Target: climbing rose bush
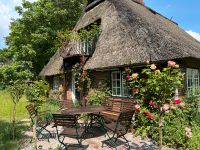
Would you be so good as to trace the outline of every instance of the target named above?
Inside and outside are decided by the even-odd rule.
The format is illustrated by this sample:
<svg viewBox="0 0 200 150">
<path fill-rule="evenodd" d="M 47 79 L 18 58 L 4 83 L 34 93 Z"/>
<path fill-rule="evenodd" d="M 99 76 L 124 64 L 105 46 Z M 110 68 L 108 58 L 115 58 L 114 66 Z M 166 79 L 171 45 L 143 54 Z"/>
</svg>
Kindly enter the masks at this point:
<svg viewBox="0 0 200 150">
<path fill-rule="evenodd" d="M 159 68 L 156 64 L 152 64 L 147 66 L 147 68 L 143 69 L 140 74 L 136 73 L 130 68 L 125 68 L 127 78 L 127 83 L 129 88 L 132 92 L 133 98 L 133 102 L 135 102 L 135 105 L 133 109 L 135 109 L 137 113 L 136 118 L 135 126 L 137 127 L 135 134 L 144 136 L 150 135 L 152 129 L 160 133 L 160 143 L 162 146 L 162 128 L 164 125 L 164 120 L 165 114 L 170 113 L 175 110 L 179 108 L 180 109 L 186 105 L 182 100 L 175 96 L 175 92 L 177 88 L 182 88 L 183 78 L 184 74 L 181 71 L 178 64 L 173 61 L 168 61 L 167 66 L 161 70 Z"/>
</svg>

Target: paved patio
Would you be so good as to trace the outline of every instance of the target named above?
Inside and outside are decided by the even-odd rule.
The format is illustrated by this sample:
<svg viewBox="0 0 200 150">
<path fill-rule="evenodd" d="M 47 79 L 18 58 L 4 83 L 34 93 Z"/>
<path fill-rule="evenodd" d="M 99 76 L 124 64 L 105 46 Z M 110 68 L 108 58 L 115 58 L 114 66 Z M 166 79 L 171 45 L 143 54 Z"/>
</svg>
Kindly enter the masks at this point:
<svg viewBox="0 0 200 150">
<path fill-rule="evenodd" d="M 105 140 L 108 137 L 105 137 L 105 133 L 102 133 L 102 129 L 101 131 L 97 126 L 88 133 L 88 137 L 91 137 L 86 139 L 82 142 L 86 150 L 109 150 L 114 149 L 104 145 L 104 147 L 101 147 L 102 145 L 101 141 Z M 139 137 L 133 137 L 132 133 L 128 133 L 125 137 L 130 141 L 129 143 L 131 147 L 131 149 L 136 150 L 155 150 L 156 148 L 150 139 L 143 140 Z M 60 144 L 59 143 L 56 136 L 56 129 L 51 127 L 53 126 L 51 125 L 47 127 L 51 132 L 52 133 L 52 137 L 49 139 L 49 143 L 47 139 L 42 139 L 38 140 L 38 146 L 43 150 L 55 149 L 59 147 Z M 27 137 L 22 143 L 21 149 L 24 150 L 32 150 L 33 148 L 33 143 L 30 143 L 30 139 L 32 136 L 32 131 L 30 130 L 25 132 L 25 136 Z M 77 143 L 77 141 L 73 139 L 69 138 L 65 138 L 65 142 L 72 143 Z M 126 150 L 126 146 L 122 144 L 116 148 L 119 150 Z M 75 147 L 77 148 L 69 148 L 71 149 L 78 150 L 79 148 Z M 93 137 L 89 135 L 95 135 L 94 139 Z"/>
</svg>

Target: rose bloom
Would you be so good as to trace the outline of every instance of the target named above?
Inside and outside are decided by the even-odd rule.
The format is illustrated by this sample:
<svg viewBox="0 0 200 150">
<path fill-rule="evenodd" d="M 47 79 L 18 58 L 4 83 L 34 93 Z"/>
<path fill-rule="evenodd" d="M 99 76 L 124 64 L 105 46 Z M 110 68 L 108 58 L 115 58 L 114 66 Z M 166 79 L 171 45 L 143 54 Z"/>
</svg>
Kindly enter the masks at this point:
<svg viewBox="0 0 200 150">
<path fill-rule="evenodd" d="M 169 67 L 173 67 L 177 64 L 173 61 L 168 61 L 168 65 Z"/>
<path fill-rule="evenodd" d="M 174 99 L 174 103 L 176 104 L 180 104 L 181 102 L 182 101 L 178 99 Z"/>
<path fill-rule="evenodd" d="M 150 106 L 154 106 L 156 104 L 152 101 L 150 101 L 149 104 Z"/>
<path fill-rule="evenodd" d="M 82 75 L 83 77 L 87 75 L 87 71 L 83 71 Z"/>
<path fill-rule="evenodd" d="M 171 109 L 176 110 L 176 106 L 174 104 L 173 106 L 172 104 Z"/>
<path fill-rule="evenodd" d="M 151 64 L 150 68 L 153 70 L 155 70 L 157 68 L 155 64 Z"/>
<path fill-rule="evenodd" d="M 130 75 L 127 75 L 127 80 L 128 80 L 132 77 Z"/>
<path fill-rule="evenodd" d="M 186 127 L 185 130 L 187 132 L 191 132 L 191 128 Z"/>
<path fill-rule="evenodd" d="M 137 110 L 139 110 L 140 106 L 141 105 L 136 104 L 135 106 L 134 104 L 134 109 Z"/>
<path fill-rule="evenodd" d="M 183 103 L 182 101 L 179 105 L 182 107 L 186 106 L 185 105 L 184 101 Z"/>
<path fill-rule="evenodd" d="M 136 79 L 138 75 L 138 73 L 133 73 L 132 76 L 133 79 Z"/>
<path fill-rule="evenodd" d="M 147 119 L 153 119 L 153 117 L 150 113 L 147 117 L 149 118 Z"/>
<path fill-rule="evenodd" d="M 150 113 L 148 111 L 144 113 L 147 115 L 147 117 Z"/>
<path fill-rule="evenodd" d="M 164 104 L 163 108 L 162 106 L 161 109 L 161 110 L 166 111 L 169 109 L 169 104 Z"/>
</svg>

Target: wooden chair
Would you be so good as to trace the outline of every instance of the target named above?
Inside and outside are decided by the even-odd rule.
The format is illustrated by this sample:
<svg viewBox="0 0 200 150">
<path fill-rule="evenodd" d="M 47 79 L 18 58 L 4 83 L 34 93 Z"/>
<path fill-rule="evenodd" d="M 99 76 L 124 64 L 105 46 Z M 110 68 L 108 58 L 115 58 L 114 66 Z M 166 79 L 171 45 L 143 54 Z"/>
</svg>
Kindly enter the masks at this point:
<svg viewBox="0 0 200 150">
<path fill-rule="evenodd" d="M 47 131 L 47 126 L 50 125 L 51 119 L 51 118 L 47 112 L 37 112 L 35 108 L 32 104 L 30 104 L 26 106 L 27 109 L 29 113 L 29 116 L 31 120 L 32 125 L 36 124 L 35 123 L 36 118 L 37 116 L 36 132 L 36 135 L 38 139 L 47 138 L 49 142 L 49 139 L 51 136 L 52 135 L 50 131 L 48 129 Z M 44 132 L 44 131 L 48 133 L 47 134 L 45 133 Z"/>
<path fill-rule="evenodd" d="M 66 148 L 66 149 L 70 147 L 83 147 L 82 142 L 83 137 L 85 129 L 85 128 L 81 126 L 78 122 L 78 116 L 74 115 L 55 114 L 54 114 L 53 113 L 54 126 L 56 129 L 58 140 L 61 143 L 60 148 Z M 65 137 L 74 138 L 77 140 L 78 144 L 66 143 L 64 143 Z M 59 127 L 61 127 L 64 129 L 61 131 L 59 131 Z"/>
<path fill-rule="evenodd" d="M 128 149 L 130 149 L 130 146 L 127 139 L 126 139 L 124 135 L 127 133 L 131 125 L 131 123 L 134 112 L 133 110 L 128 110 L 130 111 L 125 111 L 121 112 L 116 122 L 111 123 L 107 124 L 104 124 L 104 127 L 108 132 L 109 130 L 112 134 L 113 135 L 109 135 L 107 131 L 107 133 L 108 139 L 107 139 L 103 141 L 102 142 L 102 148 L 104 144 L 109 145 L 107 146 L 114 147 L 116 149 L 117 146 L 119 146 L 118 141 L 119 138 L 121 138 L 126 141 L 122 141 L 124 145 L 125 144 L 129 145 L 128 146 Z"/>
<path fill-rule="evenodd" d="M 105 110 L 101 112 L 101 115 L 105 117 L 103 118 L 106 118 L 116 121 L 118 118 L 121 112 L 125 111 L 129 111 L 133 110 L 133 104 L 130 100 L 126 100 L 116 99 L 108 98 L 103 102 L 103 106 L 105 107 Z"/>
</svg>

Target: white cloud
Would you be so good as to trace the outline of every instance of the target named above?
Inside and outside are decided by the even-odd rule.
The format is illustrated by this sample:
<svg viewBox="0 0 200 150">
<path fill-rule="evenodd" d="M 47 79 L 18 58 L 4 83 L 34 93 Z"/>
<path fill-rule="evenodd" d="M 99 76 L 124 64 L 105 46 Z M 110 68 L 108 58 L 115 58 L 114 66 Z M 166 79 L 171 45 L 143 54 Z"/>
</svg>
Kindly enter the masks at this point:
<svg viewBox="0 0 200 150">
<path fill-rule="evenodd" d="M 186 31 L 186 32 L 199 41 L 200 41 L 200 33 L 195 32 L 191 30 L 190 30 Z"/>
</svg>

